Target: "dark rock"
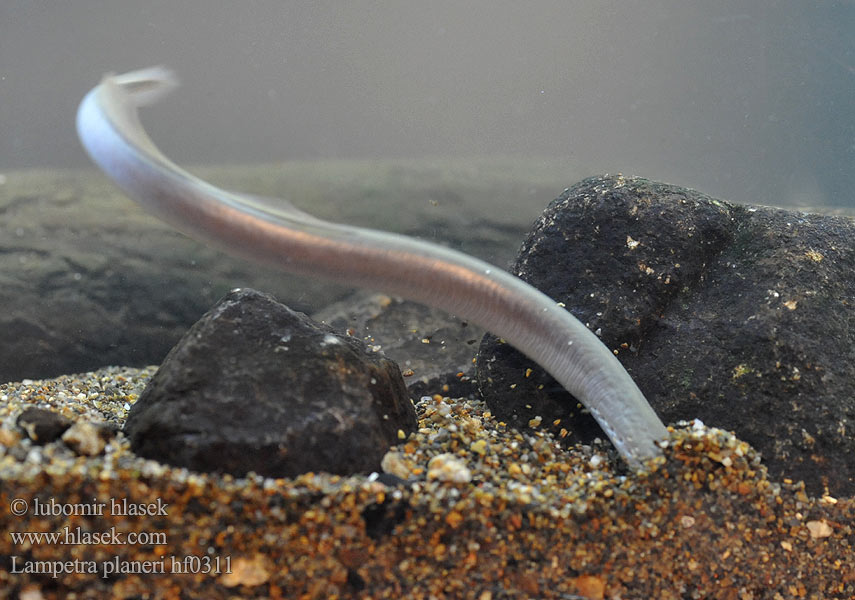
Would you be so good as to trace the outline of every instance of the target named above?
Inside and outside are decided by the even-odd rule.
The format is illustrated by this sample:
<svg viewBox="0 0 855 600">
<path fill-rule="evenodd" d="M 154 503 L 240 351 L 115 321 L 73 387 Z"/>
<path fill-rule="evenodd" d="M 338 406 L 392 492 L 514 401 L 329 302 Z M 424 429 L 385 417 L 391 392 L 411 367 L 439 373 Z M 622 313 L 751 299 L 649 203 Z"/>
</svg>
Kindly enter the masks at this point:
<svg viewBox="0 0 855 600">
<path fill-rule="evenodd" d="M 57 439 L 72 425 L 73 421 L 62 415 L 52 410 L 31 407 L 23 410 L 16 420 L 17 425 L 22 428 L 33 442 L 42 445 L 49 443 Z"/>
<path fill-rule="evenodd" d="M 855 344 L 855 248 L 855 225 L 850 218 L 804 214 L 769 208 L 736 205 L 714 199 L 694 191 L 635 178 L 605 177 L 583 180 L 552 203 L 527 238 L 512 271 L 561 302 L 616 352 L 664 422 L 698 418 L 711 425 L 733 431 L 760 451 L 772 475 L 803 480 L 812 493 L 851 494 L 855 489 Z M 478 378 L 483 395 L 497 416 L 519 425 L 538 415 L 547 424 L 561 418 L 560 427 L 575 430 L 576 401 L 535 365 L 489 335 L 480 348 Z M 588 439 L 599 430 L 590 418 L 578 424 L 580 439 Z"/>
<path fill-rule="evenodd" d="M 408 434 L 418 425 L 397 364 L 367 350 L 358 339 L 341 335 L 276 302 L 271 296 L 246 289 L 232 291 L 195 324 L 173 349 L 132 408 L 125 426 L 134 450 L 143 456 L 196 470 L 226 472 L 241 476 L 252 470 L 266 476 L 293 476 L 313 470 L 344 474 L 379 470 L 380 460 L 391 444 L 397 443 L 399 429 Z"/>
<path fill-rule="evenodd" d="M 474 358 L 484 332 L 481 328 L 432 307 L 380 294 L 358 292 L 345 300 L 338 302 L 312 315 L 313 319 L 326 323 L 338 330 L 363 339 L 368 346 L 379 349 L 402 368 L 410 396 L 416 399 L 426 394 L 440 393 L 452 397 L 467 397 L 476 392 Z"/>
<path fill-rule="evenodd" d="M 374 480 L 388 487 L 409 487 L 411 482 L 407 480 L 390 473 L 384 473 L 379 473 L 376 479 Z"/>
</svg>

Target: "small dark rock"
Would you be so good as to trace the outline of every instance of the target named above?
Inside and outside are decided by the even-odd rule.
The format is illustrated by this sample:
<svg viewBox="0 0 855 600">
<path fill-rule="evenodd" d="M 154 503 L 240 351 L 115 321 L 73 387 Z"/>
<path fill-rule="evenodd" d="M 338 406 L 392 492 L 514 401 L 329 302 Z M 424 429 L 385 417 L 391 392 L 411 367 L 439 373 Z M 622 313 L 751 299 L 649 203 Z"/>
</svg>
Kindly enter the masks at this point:
<svg viewBox="0 0 855 600">
<path fill-rule="evenodd" d="M 377 475 L 376 481 L 388 487 L 392 488 L 402 486 L 406 487 L 410 485 L 411 482 L 396 475 L 384 472 Z"/>
<path fill-rule="evenodd" d="M 512 271 L 560 302 L 614 350 L 665 423 L 699 418 L 709 425 L 731 430 L 760 450 L 772 476 L 802 479 L 811 493 L 849 494 L 855 491 L 855 439 L 851 431 L 855 416 L 855 243 L 855 224 L 848 218 L 805 214 L 770 208 L 735 205 L 686 189 L 641 179 L 606 176 L 588 179 L 569 189 L 550 205 L 528 236 Z M 576 422 L 577 402 L 538 367 L 492 336 L 486 336 L 479 353 L 479 386 L 496 416 L 519 425 L 538 415 L 546 425 L 555 420 L 584 439 L 601 434 L 592 418 Z"/>
<path fill-rule="evenodd" d="M 358 339 L 341 335 L 276 302 L 272 297 L 249 289 L 234 290 L 202 317 L 172 350 L 130 412 L 125 428 L 135 452 L 147 457 L 196 470 L 226 472 L 241 476 L 252 470 L 266 476 L 293 476 L 313 470 L 344 474 L 379 470 L 380 460 L 391 444 L 399 442 L 398 431 L 410 433 L 418 423 L 397 365 L 365 348 Z"/>
<path fill-rule="evenodd" d="M 405 382 L 411 397 L 418 398 L 426 394 L 440 393 L 453 397 L 468 397 L 476 392 L 474 358 L 484 331 L 475 325 L 431 307 L 381 294 L 358 292 L 346 300 L 335 303 L 312 315 L 315 320 L 327 323 L 336 329 L 364 340 L 369 347 L 377 347 L 404 370 Z"/>
<path fill-rule="evenodd" d="M 73 421 L 52 410 L 31 407 L 23 410 L 16 420 L 17 425 L 22 428 L 33 442 L 42 445 L 49 443 L 57 439 L 72 425 Z"/>
</svg>

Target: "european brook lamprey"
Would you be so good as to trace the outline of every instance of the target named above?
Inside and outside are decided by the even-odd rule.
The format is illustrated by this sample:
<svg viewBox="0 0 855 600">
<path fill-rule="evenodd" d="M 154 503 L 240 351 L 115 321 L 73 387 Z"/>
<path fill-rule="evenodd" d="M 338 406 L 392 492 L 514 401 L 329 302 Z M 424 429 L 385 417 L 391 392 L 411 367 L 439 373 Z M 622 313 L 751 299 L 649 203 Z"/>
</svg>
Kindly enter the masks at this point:
<svg viewBox="0 0 855 600">
<path fill-rule="evenodd" d="M 108 75 L 83 99 L 77 114 L 77 133 L 92 159 L 122 190 L 148 210 L 190 236 L 246 258 L 267 263 L 291 272 L 329 278 L 342 283 L 379 290 L 438 308 L 471 321 L 493 332 L 541 365 L 590 411 L 625 460 L 634 468 L 642 467 L 644 461 L 662 453 L 658 441 L 667 438 L 667 430 L 616 357 L 593 333 L 555 301 L 518 278 L 490 264 L 456 251 L 404 236 L 318 220 L 284 201 L 264 199 L 219 189 L 181 169 L 161 153 L 146 134 L 138 118 L 137 108 L 155 102 L 178 84 L 172 71 L 156 67 L 118 75 Z"/>
</svg>

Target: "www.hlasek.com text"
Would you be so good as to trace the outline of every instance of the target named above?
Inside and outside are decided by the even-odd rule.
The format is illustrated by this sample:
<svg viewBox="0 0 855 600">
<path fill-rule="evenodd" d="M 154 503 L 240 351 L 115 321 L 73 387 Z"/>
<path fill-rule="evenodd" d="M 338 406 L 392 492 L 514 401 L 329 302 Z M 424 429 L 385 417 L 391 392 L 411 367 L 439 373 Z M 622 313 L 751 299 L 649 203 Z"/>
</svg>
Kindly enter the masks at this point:
<svg viewBox="0 0 855 600">
<path fill-rule="evenodd" d="M 30 546 L 39 545 L 130 545 L 163 546 L 168 543 L 166 531 L 153 531 L 125 532 L 117 530 L 115 526 L 103 531 L 90 531 L 79 526 L 72 527 L 67 526 L 57 531 L 51 532 L 9 532 L 13 544 Z"/>
</svg>

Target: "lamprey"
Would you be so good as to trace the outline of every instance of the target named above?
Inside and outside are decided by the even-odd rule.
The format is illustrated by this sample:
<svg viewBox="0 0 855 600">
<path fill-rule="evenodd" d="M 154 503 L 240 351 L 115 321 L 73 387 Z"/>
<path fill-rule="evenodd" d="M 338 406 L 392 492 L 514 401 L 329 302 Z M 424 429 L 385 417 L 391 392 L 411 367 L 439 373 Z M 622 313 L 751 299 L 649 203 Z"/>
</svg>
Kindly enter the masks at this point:
<svg viewBox="0 0 855 600">
<path fill-rule="evenodd" d="M 181 169 L 160 152 L 147 135 L 138 118 L 137 108 L 153 103 L 178 84 L 172 72 L 159 66 L 121 75 L 108 75 L 83 99 L 77 114 L 77 133 L 92 159 L 123 191 L 155 215 L 190 236 L 209 243 L 235 255 L 273 265 L 287 271 L 329 278 L 341 283 L 380 290 L 438 308 L 478 324 L 504 339 L 543 367 L 590 411 L 622 456 L 633 468 L 642 468 L 644 461 L 662 453 L 658 441 L 667 438 L 668 432 L 632 379 L 609 349 L 594 334 L 555 301 L 518 278 L 490 264 L 456 251 L 409 237 L 319 220 L 283 201 L 264 199 L 219 189 Z"/>
</svg>

